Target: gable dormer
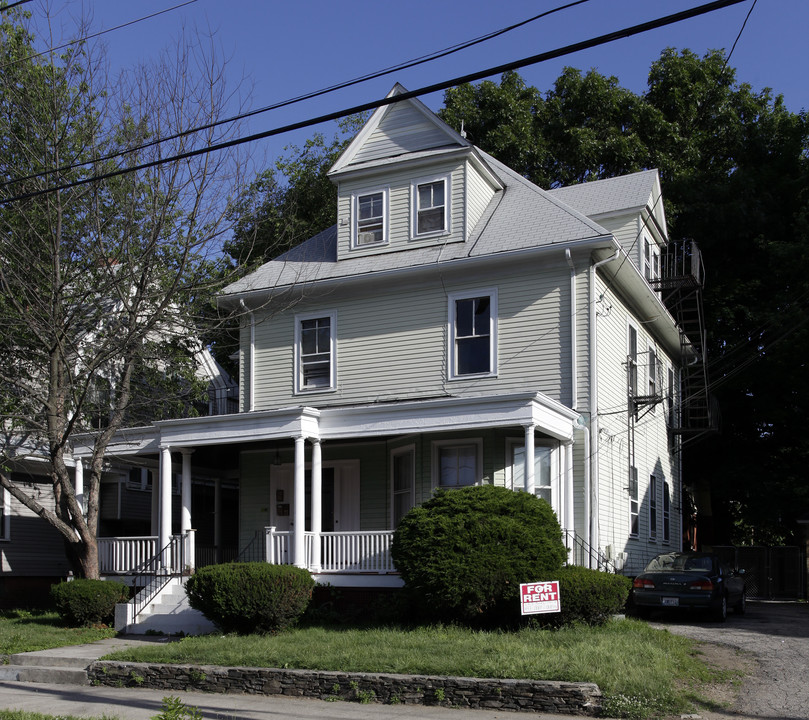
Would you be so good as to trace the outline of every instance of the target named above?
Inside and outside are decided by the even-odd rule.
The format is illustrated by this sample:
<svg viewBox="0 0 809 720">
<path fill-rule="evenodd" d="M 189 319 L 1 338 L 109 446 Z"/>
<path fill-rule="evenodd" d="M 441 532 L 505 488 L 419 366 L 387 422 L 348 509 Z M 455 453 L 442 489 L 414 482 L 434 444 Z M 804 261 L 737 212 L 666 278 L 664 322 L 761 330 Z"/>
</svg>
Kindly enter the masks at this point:
<svg viewBox="0 0 809 720">
<path fill-rule="evenodd" d="M 466 241 L 488 204 L 503 186 L 492 170 L 468 141 L 444 123 L 422 103 L 413 97 L 378 108 L 330 170 L 329 175 L 338 186 L 337 260 L 366 255 L 407 250 L 420 247 Z M 406 92 L 398 83 L 387 97 L 393 98 Z"/>
</svg>

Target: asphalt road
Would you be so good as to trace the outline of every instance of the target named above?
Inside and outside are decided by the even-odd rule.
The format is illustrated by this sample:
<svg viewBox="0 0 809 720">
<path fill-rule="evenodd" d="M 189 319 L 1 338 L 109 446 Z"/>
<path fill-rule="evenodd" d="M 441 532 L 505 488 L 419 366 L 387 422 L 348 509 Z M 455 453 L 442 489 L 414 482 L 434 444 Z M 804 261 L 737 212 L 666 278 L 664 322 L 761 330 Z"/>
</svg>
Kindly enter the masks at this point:
<svg viewBox="0 0 809 720">
<path fill-rule="evenodd" d="M 653 616 L 651 625 L 699 640 L 737 648 L 753 655 L 757 661 L 758 667 L 754 675 L 743 683 L 734 706 L 728 710 L 701 714 L 707 720 L 765 718 L 773 720 L 809 720 L 809 604 L 788 602 L 749 602 L 746 614 L 742 616 L 730 612 L 726 623 L 709 622 L 689 616 L 673 617 L 658 615 Z"/>
</svg>

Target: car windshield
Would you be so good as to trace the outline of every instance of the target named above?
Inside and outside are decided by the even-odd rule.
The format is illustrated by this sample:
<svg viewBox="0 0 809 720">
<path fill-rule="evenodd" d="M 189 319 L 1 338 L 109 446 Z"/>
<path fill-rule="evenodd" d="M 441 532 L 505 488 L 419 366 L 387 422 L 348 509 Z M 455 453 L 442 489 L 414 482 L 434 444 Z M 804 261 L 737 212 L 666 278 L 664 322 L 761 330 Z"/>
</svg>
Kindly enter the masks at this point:
<svg viewBox="0 0 809 720">
<path fill-rule="evenodd" d="M 653 558 L 645 568 L 646 572 L 696 571 L 705 572 L 711 572 L 713 565 L 711 556 L 697 556 L 675 553 L 668 553 Z"/>
</svg>

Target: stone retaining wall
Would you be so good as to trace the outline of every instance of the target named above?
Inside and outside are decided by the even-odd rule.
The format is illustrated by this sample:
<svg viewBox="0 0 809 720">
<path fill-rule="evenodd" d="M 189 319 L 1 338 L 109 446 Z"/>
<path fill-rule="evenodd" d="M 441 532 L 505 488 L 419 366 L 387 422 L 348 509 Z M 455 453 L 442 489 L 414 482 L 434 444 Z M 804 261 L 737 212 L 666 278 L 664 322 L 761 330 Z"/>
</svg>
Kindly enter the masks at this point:
<svg viewBox="0 0 809 720">
<path fill-rule="evenodd" d="M 330 701 L 374 702 L 388 704 L 414 704 L 481 709 L 585 715 L 598 715 L 601 709 L 601 693 L 596 684 L 544 681 L 358 673 L 256 668 L 230 668 L 215 666 L 172 665 L 100 661 L 92 664 L 87 672 L 91 684 L 114 686 L 142 687 L 175 691 L 191 690 L 221 693 L 242 693 L 307 697 Z"/>
</svg>

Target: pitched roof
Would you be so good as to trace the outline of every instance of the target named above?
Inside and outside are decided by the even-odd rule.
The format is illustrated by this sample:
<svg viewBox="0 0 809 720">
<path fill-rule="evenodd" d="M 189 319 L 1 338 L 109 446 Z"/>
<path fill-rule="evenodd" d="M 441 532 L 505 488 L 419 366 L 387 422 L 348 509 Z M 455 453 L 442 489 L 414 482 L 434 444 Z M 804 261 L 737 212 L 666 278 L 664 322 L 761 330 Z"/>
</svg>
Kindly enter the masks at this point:
<svg viewBox="0 0 809 720">
<path fill-rule="evenodd" d="M 639 209 L 653 204 L 659 191 L 659 178 L 657 170 L 652 169 L 622 176 L 557 188 L 547 191 L 553 196 L 591 217 L 627 210 Z"/>
<path fill-rule="evenodd" d="M 224 289 L 223 298 L 264 290 L 288 287 L 297 283 L 367 276 L 379 273 L 431 265 L 469 258 L 497 255 L 525 249 L 609 236 L 608 231 L 558 198 L 538 187 L 487 154 L 477 150 L 480 157 L 503 182 L 504 190 L 497 192 L 466 242 L 385 252 L 337 261 L 337 226 L 333 226 L 260 267 L 255 271 Z"/>
</svg>

